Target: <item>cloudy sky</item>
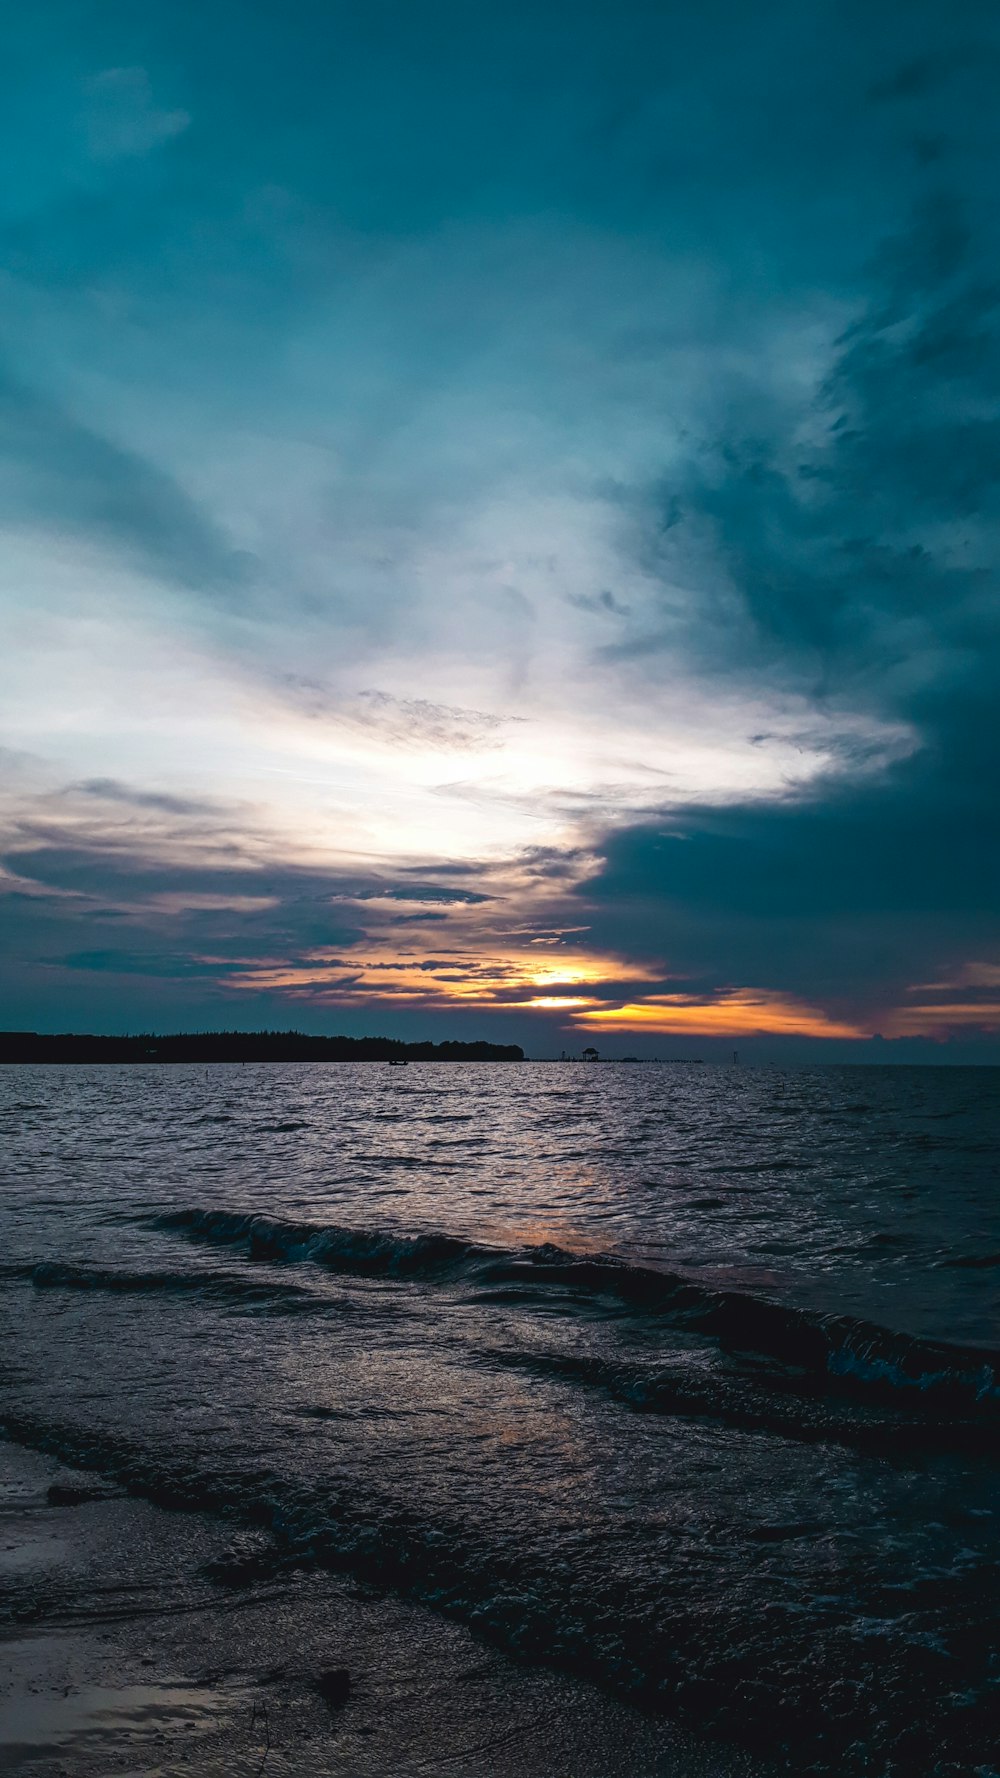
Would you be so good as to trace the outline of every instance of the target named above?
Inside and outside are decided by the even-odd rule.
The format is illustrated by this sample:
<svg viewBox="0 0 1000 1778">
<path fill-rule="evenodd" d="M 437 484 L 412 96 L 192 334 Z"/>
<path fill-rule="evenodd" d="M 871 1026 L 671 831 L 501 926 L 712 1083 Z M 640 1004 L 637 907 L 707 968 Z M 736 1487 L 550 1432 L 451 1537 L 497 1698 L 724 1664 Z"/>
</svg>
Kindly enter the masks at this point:
<svg viewBox="0 0 1000 1778">
<path fill-rule="evenodd" d="M 712 0 L 568 4 L 568 0 L 283 0 L 56 0 L 10 11 L 0 80 L 0 279 L 0 1025 L 48 1029 L 283 1027 L 520 1041 L 534 1055 L 595 1043 L 606 1053 L 941 1059 L 1000 1059 L 1000 744 L 1000 229 L 1000 13 L 980 0 Z"/>
</svg>

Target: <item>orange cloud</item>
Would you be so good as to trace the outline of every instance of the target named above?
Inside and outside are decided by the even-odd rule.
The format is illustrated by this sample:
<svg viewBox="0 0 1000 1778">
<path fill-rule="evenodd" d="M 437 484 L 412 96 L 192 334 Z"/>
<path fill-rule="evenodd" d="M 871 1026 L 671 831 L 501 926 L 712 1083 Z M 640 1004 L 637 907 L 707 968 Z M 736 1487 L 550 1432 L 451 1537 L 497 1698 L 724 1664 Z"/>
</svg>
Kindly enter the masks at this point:
<svg viewBox="0 0 1000 1778">
<path fill-rule="evenodd" d="M 857 1025 L 830 1018 L 822 1012 L 766 991 L 734 990 L 708 1002 L 680 994 L 653 996 L 646 1000 L 621 1006 L 582 1011 L 575 1015 L 576 1021 L 611 1031 L 716 1036 L 783 1035 L 828 1038 L 862 1038 L 870 1034 Z"/>
<path fill-rule="evenodd" d="M 426 1005 L 445 1006 L 458 1002 L 485 1006 L 515 1006 L 546 1010 L 567 1010 L 600 1004 L 586 990 L 605 981 L 622 982 L 622 966 L 615 960 L 576 953 L 542 956 L 532 950 L 495 954 L 443 947 L 433 956 L 383 951 L 356 957 L 319 949 L 290 964 L 267 960 L 230 978 L 228 985 L 244 990 L 267 990 L 337 1004 L 350 1000 L 380 1002 L 416 1001 Z M 627 979 L 641 982 L 645 977 L 641 971 L 630 967 Z"/>
<path fill-rule="evenodd" d="M 978 962 L 962 966 L 950 983 L 922 984 L 909 990 L 920 1002 L 886 1009 L 860 1023 L 767 989 L 738 988 L 705 997 L 683 992 L 643 994 L 644 987 L 662 979 L 646 969 L 559 943 L 560 933 L 545 932 L 546 948 L 539 952 L 537 932 L 522 928 L 516 935 L 475 930 L 484 913 L 478 908 L 451 910 L 447 942 L 430 954 L 413 948 L 411 936 L 390 929 L 350 949 L 317 948 L 295 959 L 243 959 L 238 970 L 224 975 L 223 984 L 232 991 L 281 993 L 290 999 L 328 1005 L 408 1006 L 442 1010 L 460 1006 L 562 1016 L 579 1030 L 737 1039 L 757 1036 L 865 1040 L 877 1029 L 888 1038 L 946 1038 L 951 1030 L 1000 1031 L 1000 1002 L 960 998 L 961 991 L 989 988 L 1000 973 L 996 965 Z M 597 997 L 600 992 L 635 995 L 621 1004 Z"/>
</svg>

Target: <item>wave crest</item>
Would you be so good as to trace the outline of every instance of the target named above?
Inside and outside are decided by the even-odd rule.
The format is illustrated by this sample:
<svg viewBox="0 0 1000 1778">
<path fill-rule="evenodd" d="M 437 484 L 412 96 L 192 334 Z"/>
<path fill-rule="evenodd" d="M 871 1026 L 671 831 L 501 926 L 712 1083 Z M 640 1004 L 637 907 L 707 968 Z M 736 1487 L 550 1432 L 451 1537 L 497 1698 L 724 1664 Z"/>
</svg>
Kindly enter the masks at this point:
<svg viewBox="0 0 1000 1778">
<path fill-rule="evenodd" d="M 464 1283 L 491 1295 L 515 1292 L 524 1305 L 558 1294 L 565 1305 L 624 1309 L 712 1341 L 733 1358 L 759 1361 L 810 1384 L 893 1397 L 900 1393 L 916 1394 L 939 1410 L 948 1402 L 967 1411 L 1000 1408 L 1000 1351 L 922 1339 L 849 1316 L 813 1314 L 765 1297 L 737 1291 L 711 1289 L 695 1280 L 607 1256 L 583 1257 L 550 1244 L 505 1251 L 440 1233 L 407 1235 L 391 1230 L 298 1222 L 205 1208 L 189 1208 L 155 1218 L 156 1227 L 196 1241 L 242 1250 L 248 1259 L 287 1264 L 314 1263 L 336 1273 L 441 1285 Z"/>
</svg>

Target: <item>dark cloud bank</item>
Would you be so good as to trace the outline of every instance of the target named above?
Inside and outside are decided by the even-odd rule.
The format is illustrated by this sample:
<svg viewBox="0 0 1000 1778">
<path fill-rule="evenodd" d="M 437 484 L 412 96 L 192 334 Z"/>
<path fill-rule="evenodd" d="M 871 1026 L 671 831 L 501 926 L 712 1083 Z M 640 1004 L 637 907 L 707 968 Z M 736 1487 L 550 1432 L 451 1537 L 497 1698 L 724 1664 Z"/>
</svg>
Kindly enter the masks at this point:
<svg viewBox="0 0 1000 1778">
<path fill-rule="evenodd" d="M 585 892 L 595 907 L 594 936 L 609 944 L 645 942 L 705 984 L 765 982 L 853 1012 L 892 1003 L 927 975 L 946 977 L 971 958 L 995 957 L 1000 900 L 998 503 L 1000 499 L 1000 260 L 992 234 L 972 228 L 959 193 L 937 182 L 873 268 L 874 289 L 862 313 L 843 334 L 805 449 L 782 429 L 783 416 L 758 403 L 752 421 L 706 446 L 704 474 L 655 492 L 636 528 L 641 548 L 667 571 L 683 558 L 686 537 L 708 533 L 738 595 L 734 616 L 741 655 L 754 650 L 762 672 L 808 689 L 816 701 L 840 699 L 912 726 L 915 751 L 873 780 L 830 779 L 779 803 L 687 811 L 668 825 L 617 834 L 606 843 L 607 864 Z"/>
</svg>

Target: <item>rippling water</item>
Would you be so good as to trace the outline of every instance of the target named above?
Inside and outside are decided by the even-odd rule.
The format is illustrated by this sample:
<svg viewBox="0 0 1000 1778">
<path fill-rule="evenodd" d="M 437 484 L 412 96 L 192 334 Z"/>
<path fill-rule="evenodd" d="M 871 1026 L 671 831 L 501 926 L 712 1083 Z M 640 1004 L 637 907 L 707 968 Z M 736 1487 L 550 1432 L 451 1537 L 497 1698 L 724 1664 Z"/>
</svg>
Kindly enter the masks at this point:
<svg viewBox="0 0 1000 1778">
<path fill-rule="evenodd" d="M 612 1688 L 786 1758 L 795 1772 L 994 1772 L 1000 1519 L 996 1483 L 1000 1401 L 1000 1077 L 995 1070 L 841 1069 L 801 1071 L 602 1065 L 331 1065 L 0 1069 L 2 1414 L 10 1432 L 172 1503 L 265 1525 L 298 1560 L 343 1565 L 457 1615 L 526 1657 L 570 1664 Z"/>
</svg>

